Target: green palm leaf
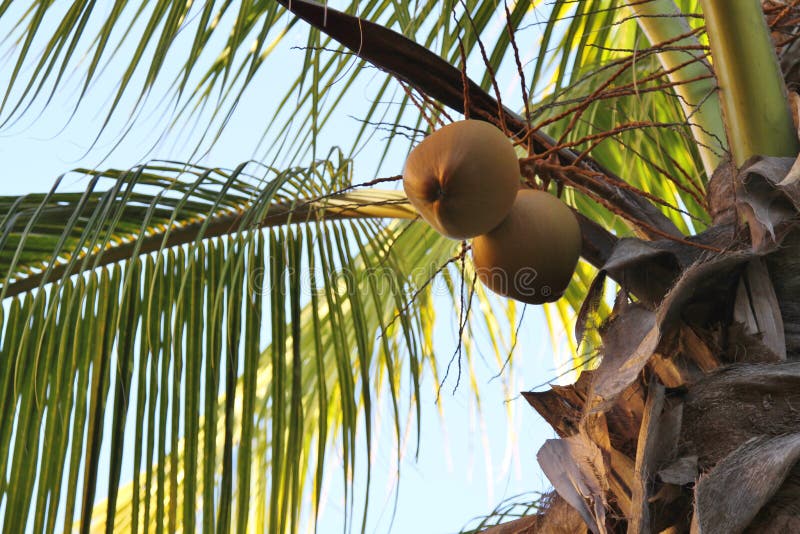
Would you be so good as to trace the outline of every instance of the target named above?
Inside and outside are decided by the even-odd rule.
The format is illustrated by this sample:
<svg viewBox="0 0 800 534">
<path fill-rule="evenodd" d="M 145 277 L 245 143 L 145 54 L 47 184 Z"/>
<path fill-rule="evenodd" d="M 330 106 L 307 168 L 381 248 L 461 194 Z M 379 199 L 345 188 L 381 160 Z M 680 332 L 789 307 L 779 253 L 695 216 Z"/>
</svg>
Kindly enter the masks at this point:
<svg viewBox="0 0 800 534">
<path fill-rule="evenodd" d="M 85 195 L 58 192 L 4 200 L 10 206 L 1 249 L 8 268 L 2 351 L 3 432 L 1 468 L 12 473 L 0 490 L 10 500 L 4 523 L 15 529 L 31 522 L 35 530 L 54 530 L 60 506 L 47 507 L 46 502 L 64 503 L 64 530 L 71 530 L 78 509 L 82 525 L 171 528 L 176 525 L 263 524 L 271 531 L 297 530 L 302 495 L 310 482 L 318 506 L 326 456 L 335 442 L 343 446 L 348 495 L 352 495 L 357 450 L 370 448 L 372 405 L 387 401 L 392 407 L 395 437 L 401 439 L 402 410 L 413 409 L 419 417 L 420 380 L 424 367 L 436 368 L 421 312 L 431 305 L 429 278 L 448 265 L 458 246 L 419 223 L 379 224 L 377 217 L 414 217 L 401 196 L 387 190 L 333 191 L 350 187 L 348 160 L 325 160 L 310 168 L 278 173 L 251 164 L 230 172 L 164 163 L 131 171 L 86 172 L 91 187 Z M 111 438 L 107 500 L 94 510 L 101 443 Z M 401 398 L 402 373 L 410 369 L 410 398 Z M 269 347 L 265 352 L 259 332 L 267 321 Z M 263 467 L 267 455 L 266 476 L 250 477 Z M 267 497 L 267 509 L 253 504 Z"/>
</svg>

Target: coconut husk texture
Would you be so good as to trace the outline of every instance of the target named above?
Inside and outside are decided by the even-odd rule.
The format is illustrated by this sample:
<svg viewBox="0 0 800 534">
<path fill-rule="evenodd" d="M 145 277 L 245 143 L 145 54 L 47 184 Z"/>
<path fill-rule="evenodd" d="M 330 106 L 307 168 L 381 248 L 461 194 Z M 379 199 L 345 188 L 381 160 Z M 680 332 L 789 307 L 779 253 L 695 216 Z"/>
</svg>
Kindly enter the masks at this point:
<svg viewBox="0 0 800 534">
<path fill-rule="evenodd" d="M 494 292 L 529 304 L 540 304 L 560 299 L 571 279 L 581 252 L 581 232 L 577 220 L 570 209 L 556 197 L 543 191 L 528 189 L 521 189 L 508 215 L 500 225 L 486 234 L 476 237 L 472 243 L 473 260 L 479 279 Z"/>
<path fill-rule="evenodd" d="M 464 120 L 449 124 L 429 135 L 410 152 L 403 171 L 403 184 L 407 196 L 422 218 L 440 233 L 455 239 L 468 239 L 490 231 L 503 221 L 514 203 L 520 184 L 520 170 L 516 153 L 508 137 L 494 125 L 480 120 Z"/>
</svg>

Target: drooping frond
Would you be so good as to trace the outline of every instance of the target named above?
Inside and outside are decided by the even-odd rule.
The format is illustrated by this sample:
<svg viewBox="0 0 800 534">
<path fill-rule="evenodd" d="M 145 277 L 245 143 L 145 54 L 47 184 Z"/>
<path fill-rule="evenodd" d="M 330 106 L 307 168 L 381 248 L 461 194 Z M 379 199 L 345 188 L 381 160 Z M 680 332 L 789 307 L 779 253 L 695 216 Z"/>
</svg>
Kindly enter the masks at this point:
<svg viewBox="0 0 800 534">
<path fill-rule="evenodd" d="M 324 213 L 328 219 L 366 216 L 408 219 L 417 217 L 402 196 L 389 191 L 371 194 L 362 189 L 348 192 L 352 164 L 339 153 L 332 153 L 338 160 L 323 160 L 308 169 L 296 168 L 281 172 L 249 162 L 230 172 L 168 162 L 157 163 L 127 171 L 106 171 L 76 170 L 86 184 L 84 192 L 68 193 L 57 192 L 63 176 L 49 193 L 0 198 L 5 213 L 2 223 L 5 232 L 0 237 L 0 257 L 7 269 L 0 296 L 7 297 L 57 279 L 59 275 L 75 273 L 130 257 L 200 240 L 272 225 L 306 221 Z"/>
<path fill-rule="evenodd" d="M 353 481 L 370 475 L 354 473 L 357 450 L 370 450 L 376 410 L 381 403 L 388 405 L 398 441 L 406 410 L 418 411 L 420 380 L 425 367 L 434 367 L 429 326 L 421 321 L 421 310 L 431 305 L 429 281 L 450 264 L 458 247 L 420 223 L 381 223 L 379 217 L 405 218 L 413 215 L 393 191 L 349 189 L 348 161 L 324 161 L 311 168 L 281 173 L 249 164 L 231 172 L 164 163 L 125 172 L 87 173 L 89 186 L 84 194 L 54 192 L 3 200 L 10 207 L 4 225 L 2 256 L 6 270 L 0 367 L 3 409 L 0 468 L 4 523 L 10 527 L 71 531 L 75 517 L 84 525 L 176 527 L 253 524 L 274 532 L 297 530 L 304 488 L 311 486 L 318 507 L 326 455 L 334 445 L 343 451 L 345 494 L 352 504 Z"/>
<path fill-rule="evenodd" d="M 173 134 L 193 117 L 202 117 L 197 155 L 214 143 L 232 119 L 246 92 L 266 83 L 284 96 L 270 95 L 270 105 L 265 110 L 266 132 L 256 132 L 252 139 L 283 139 L 266 151 L 288 165 L 317 156 L 317 135 L 334 127 L 330 122 L 333 112 L 364 87 L 366 79 L 377 89 L 360 119 L 363 125 L 350 141 L 353 152 L 374 141 L 374 123 L 386 124 L 392 138 L 402 139 L 403 123 L 410 120 L 416 129 L 424 125 L 409 96 L 385 74 L 374 80 L 374 72 L 361 60 L 343 52 L 331 38 L 302 26 L 277 2 L 264 0 L 240 2 L 213 0 L 182 2 L 160 0 L 138 4 L 119 0 L 107 9 L 91 0 L 69 2 L 7 2 L 0 5 L 0 18 L 9 29 L 4 41 L 8 76 L 0 105 L 0 125 L 8 126 L 68 91 L 73 96 L 69 102 L 77 113 L 101 99 L 104 103 L 99 111 L 102 121 L 95 136 L 114 124 L 113 136 L 124 134 L 140 117 L 143 107 L 164 117 L 162 134 Z M 374 0 L 330 4 L 367 20 L 377 21 L 428 47 L 456 65 L 464 54 L 477 53 L 479 45 L 488 48 L 494 72 L 508 59 L 509 33 L 496 30 L 497 5 L 473 0 L 411 4 Z M 532 12 L 522 1 L 511 8 L 511 28 L 518 29 Z M 101 76 L 113 81 L 114 93 L 97 95 L 96 82 Z M 488 69 L 481 82 L 484 89 L 492 87 Z M 303 43 L 297 49 L 289 50 L 288 41 Z"/>
</svg>

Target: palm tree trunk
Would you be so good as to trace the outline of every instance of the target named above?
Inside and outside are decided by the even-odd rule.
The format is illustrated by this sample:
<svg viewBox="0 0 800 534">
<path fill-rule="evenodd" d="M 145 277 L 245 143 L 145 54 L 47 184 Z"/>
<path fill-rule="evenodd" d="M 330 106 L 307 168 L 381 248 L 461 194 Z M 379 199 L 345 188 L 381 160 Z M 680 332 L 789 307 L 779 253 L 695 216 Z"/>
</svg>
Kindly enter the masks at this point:
<svg viewBox="0 0 800 534">
<path fill-rule="evenodd" d="M 615 312 L 601 329 L 603 358 L 598 368 L 583 373 L 576 384 L 525 394 L 525 398 L 553 426 L 560 438 L 546 443 L 537 457 L 558 493 L 574 507 L 571 521 L 580 516 L 592 532 L 755 532 L 798 531 L 800 527 L 800 408 L 800 264 L 800 233 L 785 223 L 775 239 L 756 251 L 740 236 L 731 240 L 732 233 L 716 232 L 734 251 L 704 257 L 682 269 L 671 289 L 654 308 L 628 299 L 624 287 Z M 765 184 L 777 182 L 790 168 L 791 159 L 764 159 L 740 172 L 731 171 L 724 179 Z M 659 260 L 663 266 L 687 264 L 688 249 Z M 629 272 L 652 270 L 652 260 L 641 258 L 623 266 Z M 769 193 L 791 202 L 782 188 L 772 185 Z M 771 177 L 766 169 L 782 169 Z"/>
</svg>

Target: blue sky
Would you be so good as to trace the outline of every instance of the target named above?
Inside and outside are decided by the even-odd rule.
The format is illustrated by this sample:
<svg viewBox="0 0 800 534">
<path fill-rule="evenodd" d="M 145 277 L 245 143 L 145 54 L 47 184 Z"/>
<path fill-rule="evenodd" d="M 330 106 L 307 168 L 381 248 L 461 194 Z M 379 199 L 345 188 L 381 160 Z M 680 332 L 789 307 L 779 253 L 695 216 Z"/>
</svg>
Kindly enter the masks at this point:
<svg viewBox="0 0 800 534">
<path fill-rule="evenodd" d="M 475 366 L 482 410 L 479 418 L 467 383 L 452 395 L 452 380 L 446 385 L 440 400 L 445 422 L 438 417 L 434 387 L 424 388 L 422 444 L 418 460 L 413 458 L 413 436 L 403 462 L 398 505 L 392 532 L 435 533 L 457 531 L 471 518 L 488 512 L 503 499 L 520 493 L 547 489 L 548 485 L 535 461 L 536 450 L 553 433 L 520 396 L 509 398 L 495 377 L 499 366 L 492 357 L 483 360 L 476 349 Z M 75 167 L 127 168 L 152 158 L 187 159 L 199 136 L 193 122 L 183 123 L 154 147 L 153 139 L 163 132 L 165 107 L 158 105 L 162 94 L 168 94 L 171 78 L 163 77 L 153 90 L 134 125 L 120 143 L 117 135 L 125 128 L 134 95 L 130 95 L 102 138 L 94 142 L 116 87 L 114 82 L 125 65 L 119 60 L 110 64 L 73 116 L 80 78 L 72 72 L 83 66 L 74 64 L 64 85 L 44 110 L 35 106 L 19 120 L 0 129 L 0 157 L 5 175 L 0 184 L 0 195 L 14 195 L 48 190 L 59 175 Z M 290 47 L 304 42 L 304 28 L 298 26 L 251 85 L 223 135 L 199 163 L 230 168 L 246 160 L 262 158 L 270 141 L 258 144 L 276 101 L 286 93 L 284 71 L 294 71 L 304 52 Z M 542 311 L 535 307 L 528 307 L 515 354 L 517 364 L 509 389 L 515 393 L 541 384 L 557 376 L 556 361 Z M 388 532 L 393 503 L 393 441 L 387 426 L 373 454 L 372 510 L 369 531 Z M 332 145 L 354 133 L 360 125 L 355 118 L 364 113 L 375 91 L 374 77 L 365 76 L 335 114 L 320 143 Z M 458 317 L 451 317 L 452 305 L 443 300 L 437 314 L 436 349 L 441 366 L 445 366 L 456 346 Z M 330 489 L 320 524 L 320 532 L 341 532 L 342 507 L 338 481 L 330 477 Z M 373 179 L 379 151 L 368 146 L 356 159 L 356 182 Z M 12 43 L 6 40 L 1 47 L 0 87 L 5 87 L 15 55 L 9 53 Z M 382 175 L 399 174 L 405 153 L 395 149 L 385 162 Z M 0 22 L 0 35 L 5 36 L 26 2 L 17 2 Z M 513 98 L 519 82 L 501 72 L 501 85 Z M 81 191 L 84 182 L 70 175 L 63 187 Z M 45 19 L 41 32 L 46 36 L 59 20 Z M 488 339 L 475 339 L 476 348 L 487 354 Z M 180 54 L 174 54 L 166 60 L 174 69 L 180 65 Z M 122 58 L 134 42 L 129 40 L 118 56 Z M 369 143 L 380 146 L 382 134 L 378 133 Z M 100 11 L 110 8 L 109 1 L 100 3 Z M 512 419 L 507 419 L 507 401 L 511 406 Z M 525 36 L 535 42 L 534 31 Z M 94 17 L 95 28 L 103 17 Z M 429 375 L 425 383 L 433 386 Z"/>
</svg>

